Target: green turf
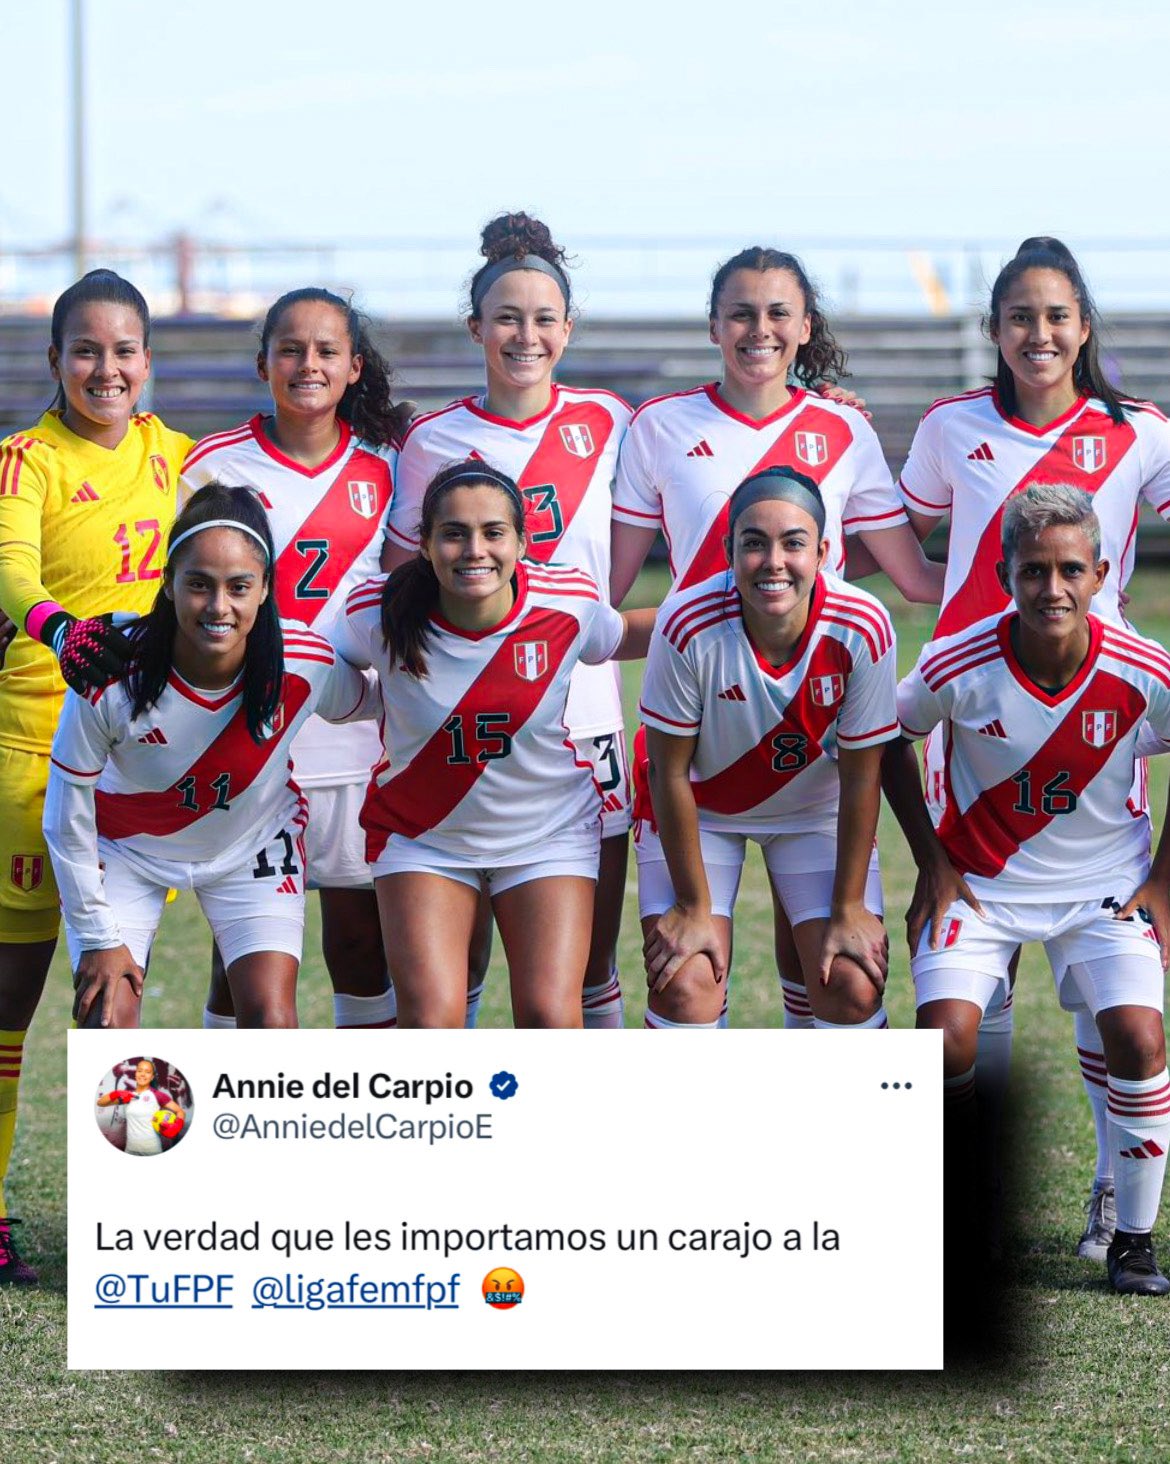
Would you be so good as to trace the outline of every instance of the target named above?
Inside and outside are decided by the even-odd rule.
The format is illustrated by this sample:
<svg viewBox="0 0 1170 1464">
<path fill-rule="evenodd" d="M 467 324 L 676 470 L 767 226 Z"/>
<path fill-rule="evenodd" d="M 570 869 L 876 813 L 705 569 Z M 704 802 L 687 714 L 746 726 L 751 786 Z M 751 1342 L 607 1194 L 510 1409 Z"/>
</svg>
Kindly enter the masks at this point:
<svg viewBox="0 0 1170 1464">
<path fill-rule="evenodd" d="M 166 1338 L 129 1325 L 122 1342 L 157 1344 L 165 1364 L 156 1374 L 65 1371 L 64 1042 L 70 992 L 59 958 L 27 1050 L 18 1144 L 9 1187 L 13 1208 L 30 1216 L 25 1246 L 42 1267 L 45 1285 L 36 1293 L 0 1293 L 0 1340 L 6 1386 L 0 1408 L 0 1460 L 448 1460 L 843 1460 L 988 1459 L 1150 1461 L 1170 1457 L 1170 1420 L 1165 1400 L 1170 1370 L 1170 1304 L 1115 1298 L 1105 1288 L 1102 1270 L 1071 1257 L 1091 1172 L 1092 1129 L 1077 1075 L 1069 1019 L 1058 1012 L 1043 962 L 1031 951 L 1024 960 L 1017 1002 L 1016 1080 L 1034 1166 L 1024 1179 L 1021 1212 L 1009 1236 L 1009 1279 L 1021 1316 L 1011 1366 L 937 1376 L 712 1374 L 550 1375 L 401 1374 L 177 1375 L 165 1371 Z M 194 905 L 184 899 L 167 914 L 154 963 L 147 1018 L 152 1025 L 198 1023 L 207 940 Z M 781 1013 L 770 953 L 770 905 L 757 861 L 751 861 L 738 909 L 733 1021 L 738 1025 L 778 1025 Z M 905 953 L 896 936 L 912 883 L 909 862 L 890 819 L 883 819 L 882 848 L 887 907 L 895 936 L 888 1004 L 895 1024 L 909 1024 L 913 1011 Z M 1158 570 L 1135 577 L 1130 616 L 1143 632 L 1170 643 L 1170 599 Z M 329 1025 L 330 1005 L 311 912 L 300 1006 L 306 1025 Z M 623 936 L 623 972 L 631 1025 L 641 1021 L 636 905 L 629 899 Z M 902 607 L 891 594 L 905 670 L 932 622 L 929 612 Z M 505 1021 L 505 985 L 496 966 L 484 1003 L 481 1026 Z M 1165 807 L 1167 758 L 1152 766 L 1152 806 Z M 889 1232 L 913 1231 L 913 1216 L 890 1215 Z M 873 1236 L 873 1265 L 887 1264 L 881 1234 Z"/>
</svg>

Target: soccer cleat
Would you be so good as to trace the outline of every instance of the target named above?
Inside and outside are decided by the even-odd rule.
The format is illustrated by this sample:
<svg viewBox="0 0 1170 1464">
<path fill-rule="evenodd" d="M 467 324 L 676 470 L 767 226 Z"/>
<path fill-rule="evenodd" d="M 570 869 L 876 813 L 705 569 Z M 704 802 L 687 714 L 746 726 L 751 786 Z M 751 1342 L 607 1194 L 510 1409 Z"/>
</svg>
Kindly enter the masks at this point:
<svg viewBox="0 0 1170 1464">
<path fill-rule="evenodd" d="M 11 1229 L 12 1225 L 21 1224 L 19 1220 L 9 1217 L 0 1219 L 0 1284 L 21 1285 L 36 1285 L 39 1281 L 38 1273 L 29 1263 L 20 1257 Z"/>
<path fill-rule="evenodd" d="M 1122 1294 L 1160 1296 L 1170 1293 L 1170 1280 L 1159 1271 L 1149 1234 L 1136 1234 L 1117 1231 L 1107 1253 L 1107 1261 L 1109 1280 L 1114 1290 Z"/>
<path fill-rule="evenodd" d="M 1104 1263 L 1116 1229 L 1116 1201 L 1113 1181 L 1095 1182 L 1087 1206 L 1086 1226 L 1077 1246 L 1078 1257 Z"/>
</svg>

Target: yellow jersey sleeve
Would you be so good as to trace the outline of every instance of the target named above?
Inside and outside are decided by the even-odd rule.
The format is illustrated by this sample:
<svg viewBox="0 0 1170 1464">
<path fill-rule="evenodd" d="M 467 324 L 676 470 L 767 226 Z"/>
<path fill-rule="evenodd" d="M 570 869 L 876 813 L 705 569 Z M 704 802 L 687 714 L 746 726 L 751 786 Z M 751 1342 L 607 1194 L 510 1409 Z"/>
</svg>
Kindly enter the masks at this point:
<svg viewBox="0 0 1170 1464">
<path fill-rule="evenodd" d="M 17 434 L 0 444 L 0 606 L 21 628 L 0 669 L 0 744 L 48 752 L 65 688 L 51 652 L 23 632 L 28 612 L 48 599 L 80 617 L 118 610 L 148 613 L 161 585 L 166 536 L 173 521 L 179 472 L 193 440 L 164 426 L 152 413 L 133 416 L 123 441 L 114 450 L 100 447 L 74 435 L 51 411 L 29 432 Z"/>
</svg>

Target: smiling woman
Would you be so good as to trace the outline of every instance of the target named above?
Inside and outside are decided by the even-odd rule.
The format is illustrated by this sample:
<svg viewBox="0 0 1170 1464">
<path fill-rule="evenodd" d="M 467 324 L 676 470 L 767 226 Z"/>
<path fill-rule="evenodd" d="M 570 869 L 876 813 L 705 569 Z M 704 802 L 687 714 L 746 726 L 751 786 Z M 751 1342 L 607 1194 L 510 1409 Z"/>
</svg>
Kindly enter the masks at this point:
<svg viewBox="0 0 1170 1464">
<path fill-rule="evenodd" d="M 220 945 L 241 1026 L 296 1026 L 295 988 L 304 919 L 304 800 L 289 774 L 288 744 L 313 710 L 337 722 L 373 714 L 373 683 L 335 655 L 324 638 L 278 619 L 274 594 L 273 542 L 265 511 L 249 488 L 209 484 L 194 495 L 173 528 L 160 592 L 152 609 L 132 631 L 130 661 L 123 675 L 86 697 L 68 695 L 54 740 L 44 828 L 58 875 L 77 994 L 75 1014 L 82 1025 L 137 1026 L 146 964 L 168 889 L 193 888 Z"/>
<path fill-rule="evenodd" d="M 105 681 L 124 665 L 127 644 L 111 623 L 114 611 L 145 612 L 159 587 L 162 543 L 173 519 L 178 471 L 191 441 L 135 407 L 150 372 L 150 318 L 146 302 L 134 286 L 109 270 L 94 270 L 62 293 L 53 310 L 48 361 L 58 388 L 54 405 L 35 426 L 0 443 L 0 608 L 22 631 L 8 649 L 0 675 L 0 801 L 6 811 L 0 842 L 0 1047 L 11 1060 L 0 1067 L 0 1281 L 32 1282 L 36 1274 L 14 1253 L 2 1186 L 13 1146 L 18 1076 L 26 1031 L 39 1001 L 60 924 L 59 898 L 41 826 L 51 741 L 67 683 L 80 690 Z"/>
<path fill-rule="evenodd" d="M 398 995 L 399 1026 L 464 1026 L 469 950 L 483 886 L 505 943 L 516 1025 L 580 1028 L 602 829 L 602 798 L 591 768 L 565 736 L 566 705 L 576 666 L 644 655 L 652 612 L 617 613 L 585 570 L 528 561 L 524 500 L 513 478 L 477 459 L 464 459 L 439 472 L 426 487 L 418 525 L 420 553 L 352 594 L 347 605 L 348 633 L 340 643 L 351 659 L 377 667 L 382 685 L 384 750 L 362 814 L 382 917 L 387 962 Z"/>
<path fill-rule="evenodd" d="M 888 615 L 875 599 L 823 572 L 829 551 L 824 502 L 814 481 L 791 468 L 775 467 L 748 476 L 731 495 L 724 549 L 731 568 L 673 593 L 660 610 L 650 650 L 640 710 L 646 727 L 652 816 L 647 812 L 637 840 L 640 903 L 649 981 L 648 1026 L 718 1027 L 731 948 L 732 915 L 748 840 L 760 843 L 776 899 L 792 929 L 804 998 L 818 1027 L 882 1027 L 887 952 L 874 841 L 880 796 L 879 770 L 883 743 L 896 736 L 894 638 Z"/>
</svg>

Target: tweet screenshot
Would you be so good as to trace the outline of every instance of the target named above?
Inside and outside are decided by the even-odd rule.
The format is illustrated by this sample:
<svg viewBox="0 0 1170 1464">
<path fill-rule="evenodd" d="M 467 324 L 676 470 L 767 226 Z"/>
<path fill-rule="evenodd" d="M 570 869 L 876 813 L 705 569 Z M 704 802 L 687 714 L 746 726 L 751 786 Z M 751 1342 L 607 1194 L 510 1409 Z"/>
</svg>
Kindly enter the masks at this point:
<svg viewBox="0 0 1170 1464">
<path fill-rule="evenodd" d="M 141 1367 L 140 1352 L 110 1346 L 117 1314 L 176 1314 L 166 1325 L 168 1365 L 186 1369 L 934 1369 L 942 1367 L 941 1040 L 938 1033 L 722 1032 L 715 1041 L 565 1031 L 360 1033 L 146 1029 L 69 1033 L 69 1367 Z"/>
</svg>

